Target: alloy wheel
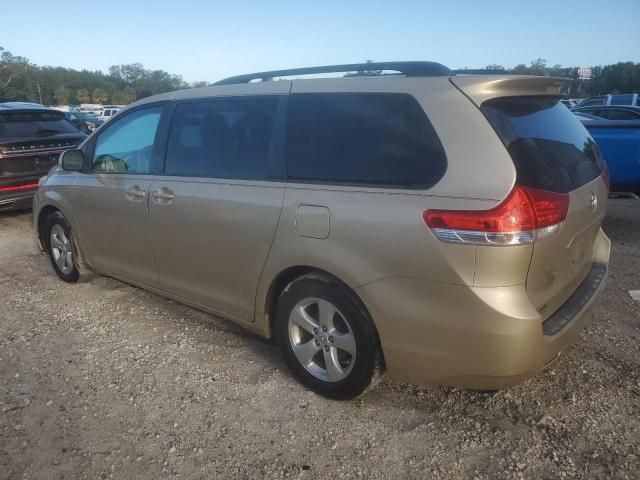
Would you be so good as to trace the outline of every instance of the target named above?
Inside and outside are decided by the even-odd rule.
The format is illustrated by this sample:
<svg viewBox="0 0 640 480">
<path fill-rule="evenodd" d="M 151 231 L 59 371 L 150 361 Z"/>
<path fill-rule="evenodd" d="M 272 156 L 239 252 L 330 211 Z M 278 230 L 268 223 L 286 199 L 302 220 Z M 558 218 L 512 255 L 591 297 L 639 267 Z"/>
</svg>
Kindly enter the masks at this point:
<svg viewBox="0 0 640 480">
<path fill-rule="evenodd" d="M 57 266 L 63 274 L 67 275 L 71 273 L 74 267 L 73 260 L 73 255 L 71 243 L 62 226 L 58 224 L 54 224 L 51 229 L 50 236 L 50 246 L 54 260 Z"/>
<path fill-rule="evenodd" d="M 337 382 L 347 377 L 351 371 L 355 363 L 357 351 L 355 338 L 347 319 L 331 302 L 320 298 L 307 298 L 298 302 L 292 310 L 289 317 L 288 326 L 289 338 L 293 352 L 302 366 L 315 377 L 321 380 L 329 382 Z"/>
</svg>

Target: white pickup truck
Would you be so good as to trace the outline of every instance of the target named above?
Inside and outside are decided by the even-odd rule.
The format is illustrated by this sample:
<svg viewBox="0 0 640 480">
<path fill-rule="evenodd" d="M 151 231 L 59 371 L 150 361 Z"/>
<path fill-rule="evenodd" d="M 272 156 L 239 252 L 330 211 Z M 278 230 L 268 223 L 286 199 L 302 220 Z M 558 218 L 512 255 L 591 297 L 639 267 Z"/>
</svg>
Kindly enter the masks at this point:
<svg viewBox="0 0 640 480">
<path fill-rule="evenodd" d="M 101 120 L 106 121 L 110 119 L 113 116 L 120 110 L 123 108 L 121 106 L 111 105 L 107 105 L 102 108 L 101 112 L 97 115 Z"/>
</svg>

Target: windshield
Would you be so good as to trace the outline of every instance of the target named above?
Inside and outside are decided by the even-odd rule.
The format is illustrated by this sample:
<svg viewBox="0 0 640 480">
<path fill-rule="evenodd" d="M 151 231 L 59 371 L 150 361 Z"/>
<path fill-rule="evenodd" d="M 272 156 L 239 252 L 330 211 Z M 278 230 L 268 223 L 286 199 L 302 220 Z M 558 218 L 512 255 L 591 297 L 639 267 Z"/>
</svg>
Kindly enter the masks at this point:
<svg viewBox="0 0 640 480">
<path fill-rule="evenodd" d="M 78 129 L 65 119 L 63 112 L 43 111 L 30 111 L 6 112 L 0 113 L 0 138 L 45 137 L 65 133 L 77 133 Z"/>
<path fill-rule="evenodd" d="M 507 148 L 514 162 L 517 172 L 517 181 L 519 185 L 560 193 L 567 193 L 584 185 L 599 176 L 603 169 L 603 162 L 596 144 L 579 120 L 558 99 L 551 97 L 507 97 L 490 100 L 482 104 L 480 108 Z"/>
</svg>

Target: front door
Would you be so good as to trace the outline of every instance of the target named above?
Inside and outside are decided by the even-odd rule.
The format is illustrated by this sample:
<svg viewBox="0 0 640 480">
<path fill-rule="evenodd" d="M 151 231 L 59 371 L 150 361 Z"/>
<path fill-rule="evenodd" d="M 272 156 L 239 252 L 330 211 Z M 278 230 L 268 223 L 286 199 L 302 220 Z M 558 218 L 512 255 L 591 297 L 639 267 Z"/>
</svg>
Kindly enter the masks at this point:
<svg viewBox="0 0 640 480">
<path fill-rule="evenodd" d="M 149 236 L 148 196 L 155 164 L 154 158 L 157 150 L 154 146 L 163 106 L 156 105 L 135 110 L 115 120 L 98 134 L 87 172 L 80 175 L 74 191 L 79 238 L 85 254 L 92 265 L 100 271 L 151 286 L 157 286 L 157 273 Z"/>
<path fill-rule="evenodd" d="M 253 321 L 257 285 L 274 236 L 284 197 L 284 183 L 272 139 L 275 121 L 281 102 L 278 96 L 228 98 L 181 103 L 176 106 L 167 146 L 164 176 L 155 178 L 150 189 L 150 216 L 153 247 L 158 266 L 160 288 L 189 300 L 247 321 Z"/>
</svg>

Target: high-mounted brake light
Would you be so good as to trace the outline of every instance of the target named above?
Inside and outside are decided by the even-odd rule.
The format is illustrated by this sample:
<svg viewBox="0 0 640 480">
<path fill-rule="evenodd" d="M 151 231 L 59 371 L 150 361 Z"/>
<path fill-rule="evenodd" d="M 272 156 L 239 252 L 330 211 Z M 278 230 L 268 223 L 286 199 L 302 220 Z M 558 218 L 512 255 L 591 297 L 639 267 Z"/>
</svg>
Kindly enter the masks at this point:
<svg viewBox="0 0 640 480">
<path fill-rule="evenodd" d="M 535 239 L 544 237 L 558 230 L 567 216 L 569 201 L 569 194 L 562 194 L 526 187 L 516 186 L 503 202 L 492 209 L 473 211 L 451 210 L 427 210 L 423 212 L 423 218 L 426 224 L 440 240 L 452 243 L 487 245 L 519 245 L 532 243 Z"/>
</svg>

